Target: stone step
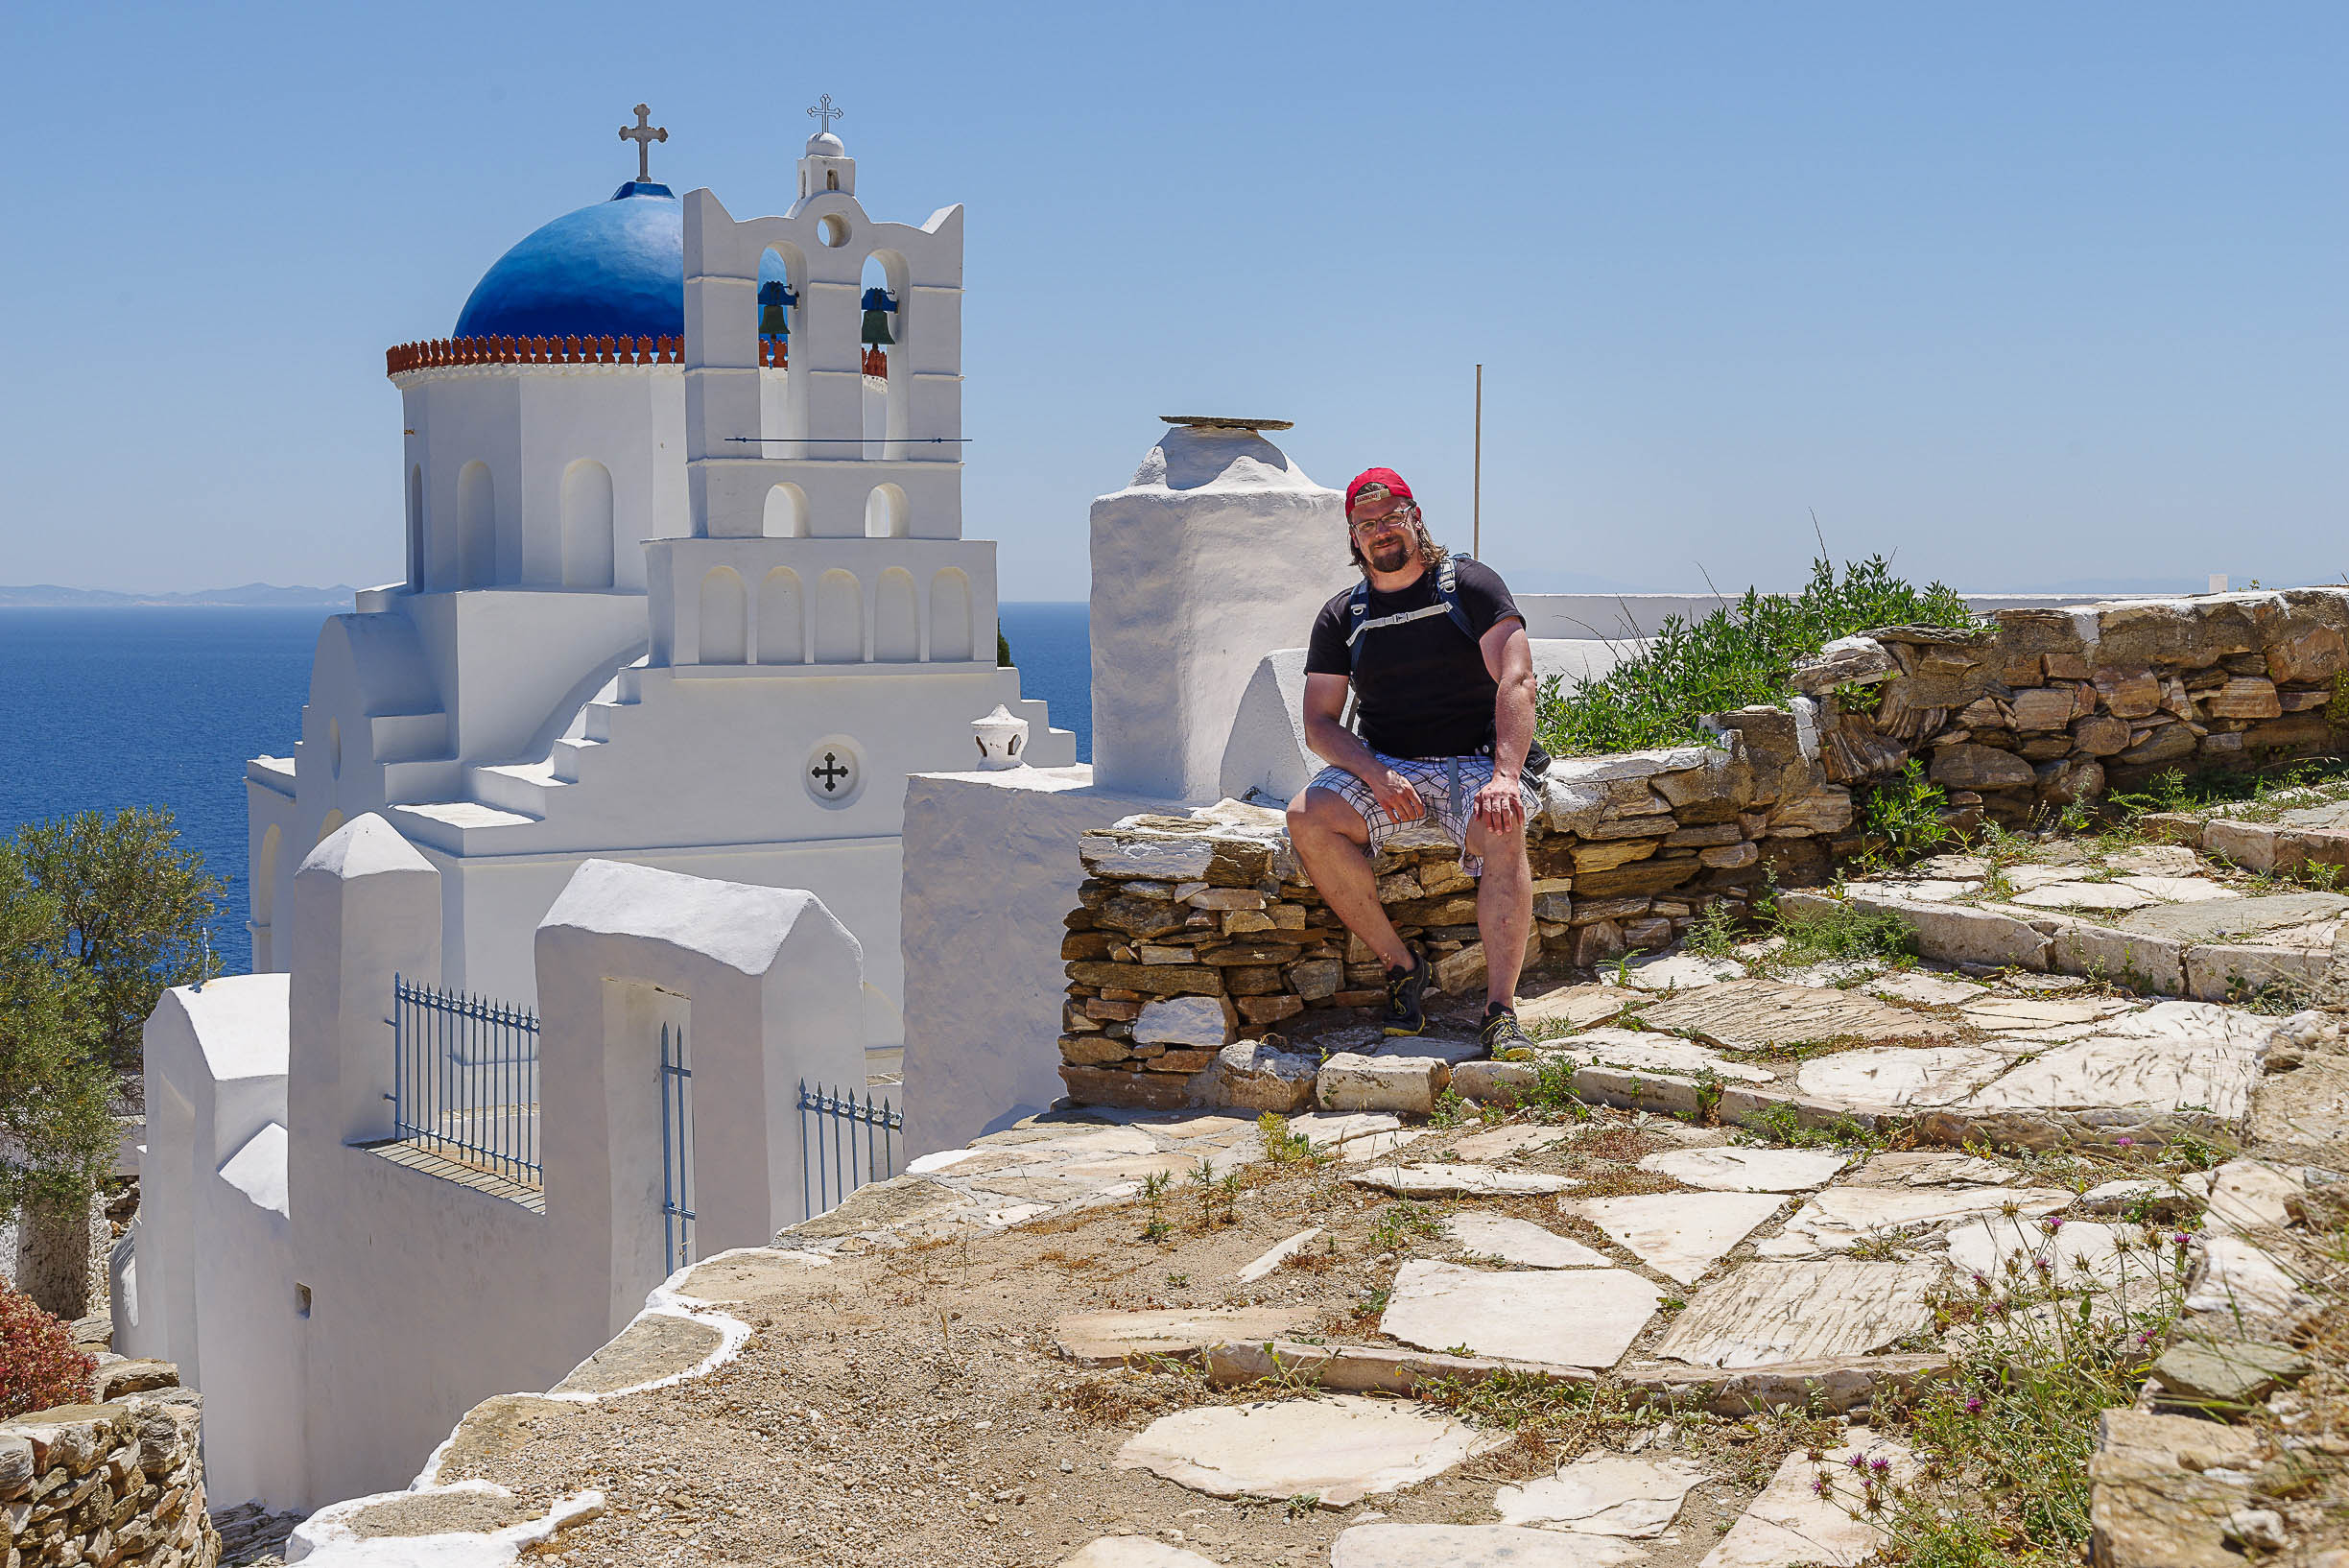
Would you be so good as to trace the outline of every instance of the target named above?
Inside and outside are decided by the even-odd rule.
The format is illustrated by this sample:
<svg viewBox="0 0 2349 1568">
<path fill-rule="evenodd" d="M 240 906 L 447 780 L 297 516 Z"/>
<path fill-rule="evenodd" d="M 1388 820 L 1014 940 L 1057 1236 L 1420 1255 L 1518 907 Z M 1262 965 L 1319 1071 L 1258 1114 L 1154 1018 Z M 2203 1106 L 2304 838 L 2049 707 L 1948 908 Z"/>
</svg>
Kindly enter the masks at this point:
<svg viewBox="0 0 2349 1568">
<path fill-rule="evenodd" d="M 543 818 L 547 815 L 550 794 L 568 782 L 558 775 L 552 762 L 477 766 L 466 769 L 466 787 L 471 798 L 497 809 Z"/>
</svg>

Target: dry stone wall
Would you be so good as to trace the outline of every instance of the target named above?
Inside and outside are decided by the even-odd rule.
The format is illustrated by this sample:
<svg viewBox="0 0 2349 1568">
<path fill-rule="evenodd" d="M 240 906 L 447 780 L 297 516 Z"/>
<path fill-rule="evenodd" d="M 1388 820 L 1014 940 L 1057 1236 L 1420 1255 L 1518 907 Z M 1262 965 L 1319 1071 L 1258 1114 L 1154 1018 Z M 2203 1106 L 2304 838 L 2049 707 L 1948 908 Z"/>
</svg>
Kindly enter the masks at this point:
<svg viewBox="0 0 2349 1568">
<path fill-rule="evenodd" d="M 100 1402 L 36 1412 L 0 1424 L 0 1503 L 5 1503 L 10 1531 L 5 1568 L 61 1568 L 78 1563 L 106 1568 L 214 1568 L 221 1545 L 207 1519 L 200 1455 L 200 1402 L 195 1390 L 180 1389 L 170 1364 L 132 1361 L 101 1367 L 101 1392 L 119 1395 Z"/>
<path fill-rule="evenodd" d="M 1839 641 L 1793 672 L 1794 700 L 1708 717 L 1715 744 L 1556 761 L 1530 836 L 1537 917 L 1529 951 L 1583 965 L 1669 945 L 1713 902 L 1742 914 L 1766 873 L 1783 888 L 1817 885 L 1861 847 L 1855 797 L 1916 762 L 1947 794 L 1946 819 L 1961 829 L 2020 824 L 2068 804 L 2143 786 L 2164 769 L 2252 768 L 2341 751 L 2348 743 L 2349 587 L 2005 610 L 1977 630 L 1893 627 Z M 1080 843 L 1087 873 L 1061 949 L 1069 979 L 1060 1040 L 1062 1077 L 1075 1102 L 1157 1108 L 1214 1104 L 1281 1109 L 1285 1055 L 1263 1051 L 1237 1064 L 1222 1051 L 1316 1011 L 1379 1005 L 1382 969 L 1306 882 L 1276 811 L 1226 801 L 1191 816 L 1132 816 Z M 1475 924 L 1474 887 L 1452 846 L 1436 840 L 1391 845 L 1376 862 L 1381 897 L 1400 930 L 1430 952 L 1437 990 L 1455 995 L 1482 987 L 1486 967 Z"/>
<path fill-rule="evenodd" d="M 1818 762 L 1828 781 L 1849 785 L 1882 779 L 1916 759 L 1949 795 L 1952 820 L 1966 828 L 1990 820 L 2015 826 L 2052 807 L 2142 788 L 2163 770 L 2252 769 L 2342 751 L 2349 710 L 2337 684 L 2349 661 L 2349 587 L 1999 611 L 1978 631 L 1895 627 L 1841 640 L 1794 672 L 1798 716 L 1818 731 Z"/>
</svg>

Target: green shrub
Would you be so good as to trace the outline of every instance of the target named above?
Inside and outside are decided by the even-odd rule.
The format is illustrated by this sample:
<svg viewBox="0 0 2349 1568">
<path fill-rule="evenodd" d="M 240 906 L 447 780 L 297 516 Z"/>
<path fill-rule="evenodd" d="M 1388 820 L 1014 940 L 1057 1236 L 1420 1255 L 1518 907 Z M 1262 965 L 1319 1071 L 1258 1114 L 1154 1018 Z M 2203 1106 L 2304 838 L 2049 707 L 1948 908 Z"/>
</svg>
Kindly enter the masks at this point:
<svg viewBox="0 0 2349 1568">
<path fill-rule="evenodd" d="M 1869 833 L 1882 842 L 1885 850 L 1895 862 L 1920 858 L 1958 836 L 1941 815 L 1948 799 L 1940 786 L 1929 782 L 1921 765 L 1912 758 L 1901 772 L 1877 784 L 1866 793 L 1865 820 Z"/>
<path fill-rule="evenodd" d="M 0 1419 L 9 1419 L 29 1412 L 86 1402 L 91 1398 L 96 1361 L 74 1346 L 67 1324 L 37 1306 L 28 1295 L 0 1284 Z"/>
<path fill-rule="evenodd" d="M 1884 557 L 1844 565 L 1839 578 L 1832 560 L 1815 559 L 1810 583 L 1799 594 L 1762 594 L 1752 589 L 1696 623 L 1668 616 L 1649 648 L 1600 678 L 1578 678 L 1569 690 L 1558 677 L 1544 682 L 1537 700 L 1537 725 L 1543 745 L 1556 755 L 1602 753 L 1673 745 L 1697 738 L 1699 716 L 1752 704 L 1785 701 L 1791 666 L 1839 637 L 1895 624 L 1969 628 L 1976 621 L 1957 592 L 1935 582 L 1922 590 L 1895 577 Z"/>
</svg>

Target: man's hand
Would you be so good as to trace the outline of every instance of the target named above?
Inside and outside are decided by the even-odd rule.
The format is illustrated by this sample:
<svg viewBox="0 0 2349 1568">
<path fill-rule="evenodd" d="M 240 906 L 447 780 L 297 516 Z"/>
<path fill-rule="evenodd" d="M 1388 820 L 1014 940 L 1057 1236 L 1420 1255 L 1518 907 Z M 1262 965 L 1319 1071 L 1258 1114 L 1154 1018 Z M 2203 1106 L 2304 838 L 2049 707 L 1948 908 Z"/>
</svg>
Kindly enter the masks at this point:
<svg viewBox="0 0 2349 1568">
<path fill-rule="evenodd" d="M 1505 831 L 1524 825 L 1524 806 L 1519 778 L 1515 773 L 1504 773 L 1496 770 L 1492 778 L 1478 791 L 1474 802 L 1474 816 L 1494 831 Z"/>
<path fill-rule="evenodd" d="M 1371 791 L 1380 807 L 1391 820 L 1398 822 L 1418 820 L 1426 815 L 1425 803 L 1410 781 L 1392 769 L 1378 769 L 1364 776 L 1364 782 Z"/>
</svg>

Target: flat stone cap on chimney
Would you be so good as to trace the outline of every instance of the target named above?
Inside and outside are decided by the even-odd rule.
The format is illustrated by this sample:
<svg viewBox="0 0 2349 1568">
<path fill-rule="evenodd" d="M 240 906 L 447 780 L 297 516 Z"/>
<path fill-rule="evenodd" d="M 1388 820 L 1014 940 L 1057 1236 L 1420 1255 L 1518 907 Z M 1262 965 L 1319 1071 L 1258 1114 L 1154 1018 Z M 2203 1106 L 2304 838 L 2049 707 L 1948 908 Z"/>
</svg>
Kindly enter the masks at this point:
<svg viewBox="0 0 2349 1568">
<path fill-rule="evenodd" d="M 1205 430 L 1221 429 L 1248 431 L 1286 430 L 1293 428 L 1293 421 L 1275 419 L 1204 416 L 1160 416 L 1162 421 L 1176 426 Z"/>
</svg>

